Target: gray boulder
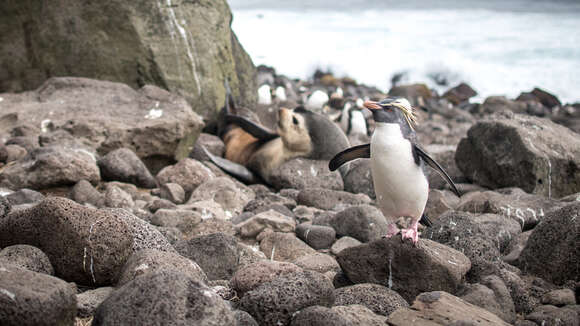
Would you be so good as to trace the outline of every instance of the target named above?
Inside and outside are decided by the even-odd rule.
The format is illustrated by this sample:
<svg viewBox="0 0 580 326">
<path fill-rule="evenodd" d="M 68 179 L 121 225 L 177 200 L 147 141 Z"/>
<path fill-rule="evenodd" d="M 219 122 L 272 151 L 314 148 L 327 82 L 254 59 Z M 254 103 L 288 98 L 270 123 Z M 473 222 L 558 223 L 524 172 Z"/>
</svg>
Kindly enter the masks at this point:
<svg viewBox="0 0 580 326">
<path fill-rule="evenodd" d="M 426 289 L 446 291 L 453 293 L 457 291 L 471 265 L 469 259 L 460 252 L 441 244 L 426 239 L 420 238 L 416 248 L 407 243 L 402 243 L 399 237 L 395 236 L 389 239 L 382 239 L 358 246 L 345 249 L 339 253 L 337 259 L 342 269 L 353 283 L 374 283 L 389 287 L 400 294 L 406 300 L 410 302 L 420 293 Z"/>
<path fill-rule="evenodd" d="M 145 165 L 133 151 L 127 148 L 119 148 L 108 153 L 99 159 L 98 162 L 103 180 L 108 181 L 117 181 L 130 183 L 143 188 L 156 188 L 156 181 Z"/>
<path fill-rule="evenodd" d="M 27 269 L 34 272 L 52 275 L 54 274 L 54 269 L 47 255 L 39 249 L 33 246 L 27 245 L 12 245 L 0 250 L 0 264 L 10 264 L 18 267 Z"/>
<path fill-rule="evenodd" d="M 96 207 L 103 207 L 105 204 L 105 199 L 104 195 L 99 192 L 89 181 L 85 180 L 79 180 L 72 188 L 70 192 L 69 197 L 76 202 L 80 204 L 89 204 Z"/>
<path fill-rule="evenodd" d="M 537 226 L 531 234 L 525 247 L 521 253 L 519 258 L 515 263 L 522 271 L 534 274 L 556 284 L 565 284 L 568 280 L 579 281 L 580 277 L 577 267 L 580 262 L 580 228 L 580 203 L 575 203 L 546 215 L 545 221 Z"/>
<path fill-rule="evenodd" d="M 185 240 L 177 242 L 175 245 L 176 250 L 182 255 L 192 260 L 198 264 L 206 274 L 209 280 L 230 279 L 237 269 L 239 258 L 239 253 L 237 249 L 237 239 L 232 236 L 221 233 L 213 233 L 211 234 L 199 236 L 186 241 Z"/>
<path fill-rule="evenodd" d="M 55 270 L 55 275 L 65 280 L 87 285 L 109 285 L 115 282 L 122 267 L 132 251 L 134 241 L 131 230 L 127 223 L 112 213 L 107 211 L 88 208 L 67 199 L 58 197 L 49 197 L 33 207 L 15 211 L 0 220 L 0 248 L 16 244 L 27 244 L 40 248 L 49 258 Z"/>
<path fill-rule="evenodd" d="M 526 192 L 538 194 L 549 197 L 560 197 L 575 193 L 580 191 L 580 136 L 569 129 L 554 123 L 549 120 L 504 112 L 478 122 L 468 130 L 467 137 L 462 139 L 458 146 L 455 158 L 458 166 L 467 178 L 479 184 L 490 188 L 517 187 L 521 188 Z"/>
<path fill-rule="evenodd" d="M 294 233 L 270 232 L 265 235 L 261 240 L 260 245 L 260 250 L 270 259 L 280 261 L 286 261 L 291 262 L 302 256 L 316 253 L 316 251 L 301 240 L 296 237 Z"/>
<path fill-rule="evenodd" d="M 198 186 L 193 191 L 188 201 L 190 203 L 207 200 L 212 200 L 221 205 L 224 210 L 229 217 L 230 218 L 241 213 L 248 202 L 255 198 L 255 193 L 248 187 L 240 183 L 234 182 L 230 177 L 218 177 L 207 180 Z"/>
<path fill-rule="evenodd" d="M 3 325 L 9 326 L 32 325 L 46 326 L 59 325 L 73 325 L 75 321 L 76 311 L 75 288 L 68 283 L 58 278 L 0 262 L 0 320 Z"/>
<path fill-rule="evenodd" d="M 19 94 L 3 94 L 3 113 L 17 113 L 17 121 L 26 121 L 40 127 L 43 122 L 52 124 L 56 128 L 64 129 L 84 144 L 101 154 L 105 154 L 115 149 L 122 148 L 132 149 L 154 174 L 163 166 L 187 156 L 189 149 L 203 127 L 203 120 L 193 112 L 190 105 L 181 97 L 153 86 L 145 86 L 136 91 L 125 84 L 82 78 L 56 77 L 48 80 L 34 92 Z M 62 14 L 72 7 L 63 3 L 63 8 L 54 5 L 50 10 L 63 10 Z M 117 10 L 125 5 L 118 3 Z"/>
<path fill-rule="evenodd" d="M 376 197 L 372 176 L 370 164 L 370 160 L 360 159 L 362 160 L 356 160 L 350 163 L 349 169 L 343 179 L 344 181 L 344 190 L 356 194 L 360 193 L 365 194 L 374 200 Z"/>
<path fill-rule="evenodd" d="M 360 205 L 351 207 L 339 212 L 331 218 L 329 223 L 336 231 L 337 236 L 349 236 L 363 242 L 367 242 L 379 239 L 387 233 L 387 221 L 379 209 L 374 206 L 368 205 Z"/>
<path fill-rule="evenodd" d="M 194 277 L 174 269 L 165 269 L 138 277 L 114 291 L 97 309 L 92 324 L 96 326 L 101 325 L 189 325 L 193 324 L 208 325 L 235 325 L 235 319 L 233 313 L 226 302 L 209 288 Z"/>
<path fill-rule="evenodd" d="M 214 173 L 209 170 L 205 165 L 195 160 L 189 158 L 185 158 L 176 163 L 176 164 L 164 167 L 156 176 L 157 182 L 161 185 L 168 183 L 177 183 L 182 187 L 188 196 L 201 184 L 215 177 Z"/>
<path fill-rule="evenodd" d="M 32 203 L 36 203 L 41 201 L 46 197 L 41 193 L 31 189 L 23 188 L 9 194 L 5 197 L 10 203 L 12 205 L 19 205 Z"/>
<path fill-rule="evenodd" d="M 371 201 L 369 197 L 363 194 L 355 194 L 344 191 L 325 188 L 305 188 L 300 191 L 297 198 L 297 203 L 300 205 L 310 206 L 325 210 L 333 210 L 338 211 L 354 205 L 359 205 L 370 204 Z"/>
<path fill-rule="evenodd" d="M 230 282 L 231 286 L 237 292 L 240 297 L 243 297 L 245 293 L 254 289 L 264 283 L 267 283 L 277 278 L 285 275 L 302 271 L 302 269 L 296 265 L 288 262 L 281 262 L 269 260 L 263 260 L 245 266 L 236 271 Z"/>
<path fill-rule="evenodd" d="M 326 277 L 319 273 L 310 271 L 304 271 L 285 275 L 263 284 L 246 293 L 240 301 L 240 309 L 246 311 L 252 315 L 259 324 L 268 325 L 289 325 L 293 313 L 301 309 L 314 305 L 330 306 L 334 303 L 333 287 L 332 283 Z"/>
<path fill-rule="evenodd" d="M 378 326 L 385 325 L 387 318 L 383 316 L 375 314 L 373 311 L 361 305 L 349 305 L 347 306 L 337 306 L 329 308 L 321 306 L 313 306 L 303 309 L 296 313 L 293 317 L 291 325 L 294 326 L 342 326 L 359 325 Z"/>
<path fill-rule="evenodd" d="M 21 3 L 4 3 L 2 7 L 0 34 L 11 37 L 0 45 L 0 57 L 6 57 L 5 67 L 0 74 L 0 92 L 19 92 L 36 88 L 46 79 L 55 76 L 82 76 L 126 83 L 134 88 L 152 84 L 185 96 L 198 113 L 211 113 L 223 105 L 225 96 L 224 80 L 228 80 L 234 96 L 246 105 L 254 104 L 257 100 L 255 76 L 256 72 L 251 60 L 240 44 L 231 28 L 232 15 L 226 1 L 177 2 L 163 3 L 144 1 L 134 2 L 116 1 L 108 4 L 86 1 L 79 3 L 73 1 L 59 3 L 47 8 L 30 8 Z M 70 23 L 70 17 L 75 17 L 74 32 L 62 27 Z M 105 23 L 101 17 L 111 17 Z M 21 25 L 22 20 L 29 22 L 26 26 Z M 154 103 L 150 108 L 157 108 Z"/>
<path fill-rule="evenodd" d="M 296 228 L 296 233 L 299 238 L 308 244 L 308 245 L 317 250 L 320 249 L 327 249 L 331 247 L 336 240 L 336 231 L 332 227 L 320 225 L 315 225 L 303 223 L 304 224 L 299 224 Z"/>
<path fill-rule="evenodd" d="M 77 303 L 77 316 L 81 318 L 88 318 L 93 316 L 98 306 L 114 291 L 114 287 L 102 287 L 91 290 L 88 290 L 76 295 Z"/>
<path fill-rule="evenodd" d="M 83 149 L 74 149 L 55 146 L 39 148 L 29 153 L 26 157 L 12 165 L 8 166 L 0 172 L 0 186 L 16 189 L 22 188 L 41 189 L 53 187 L 74 185 L 77 182 L 84 179 L 92 183 L 97 183 L 100 179 L 100 173 L 94 156 Z"/>
<path fill-rule="evenodd" d="M 335 306 L 344 306 L 354 304 L 359 304 L 371 309 L 374 313 L 388 317 L 392 312 L 402 307 L 407 307 L 410 305 L 398 293 L 384 286 L 376 284 L 355 284 L 357 285 L 348 286 L 337 289 L 334 291 L 335 297 Z"/>
</svg>

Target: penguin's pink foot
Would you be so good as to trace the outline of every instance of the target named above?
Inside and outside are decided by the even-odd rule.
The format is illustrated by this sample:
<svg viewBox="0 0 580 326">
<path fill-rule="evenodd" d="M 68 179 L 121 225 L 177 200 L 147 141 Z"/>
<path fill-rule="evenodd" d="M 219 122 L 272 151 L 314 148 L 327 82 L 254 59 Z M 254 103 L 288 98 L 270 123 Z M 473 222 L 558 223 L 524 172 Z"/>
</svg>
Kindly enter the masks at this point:
<svg viewBox="0 0 580 326">
<path fill-rule="evenodd" d="M 385 238 L 390 238 L 395 235 L 402 231 L 397 227 L 395 223 L 392 223 L 388 225 L 386 235 L 382 236 Z"/>
<path fill-rule="evenodd" d="M 419 233 L 417 229 L 418 227 L 418 223 L 413 223 L 411 227 L 407 229 L 403 229 L 401 230 L 401 234 L 402 240 L 409 239 L 411 239 L 412 242 L 415 247 L 417 245 Z"/>
</svg>

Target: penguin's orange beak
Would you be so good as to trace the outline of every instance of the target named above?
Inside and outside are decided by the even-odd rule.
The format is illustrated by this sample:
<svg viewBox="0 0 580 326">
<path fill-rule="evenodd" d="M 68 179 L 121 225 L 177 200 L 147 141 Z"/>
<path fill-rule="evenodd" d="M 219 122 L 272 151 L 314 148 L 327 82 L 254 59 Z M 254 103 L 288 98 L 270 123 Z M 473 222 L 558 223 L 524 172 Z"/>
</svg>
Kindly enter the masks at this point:
<svg viewBox="0 0 580 326">
<path fill-rule="evenodd" d="M 366 108 L 372 110 L 382 109 L 382 107 L 377 103 L 379 102 L 370 101 L 368 100 L 364 102 L 363 105 Z"/>
</svg>

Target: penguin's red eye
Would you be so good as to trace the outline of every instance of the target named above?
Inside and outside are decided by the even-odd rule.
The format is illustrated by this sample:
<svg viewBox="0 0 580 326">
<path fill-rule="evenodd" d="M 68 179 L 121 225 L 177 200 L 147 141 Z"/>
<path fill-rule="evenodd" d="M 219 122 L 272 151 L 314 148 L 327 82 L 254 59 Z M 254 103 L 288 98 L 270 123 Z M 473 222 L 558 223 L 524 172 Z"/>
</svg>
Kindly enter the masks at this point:
<svg viewBox="0 0 580 326">
<path fill-rule="evenodd" d="M 386 111 L 391 112 L 392 110 L 392 108 L 391 107 L 387 107 L 386 109 L 385 107 Z"/>
<path fill-rule="evenodd" d="M 298 121 L 295 116 L 294 118 L 293 116 L 292 120 L 294 125 L 298 125 Z"/>
</svg>

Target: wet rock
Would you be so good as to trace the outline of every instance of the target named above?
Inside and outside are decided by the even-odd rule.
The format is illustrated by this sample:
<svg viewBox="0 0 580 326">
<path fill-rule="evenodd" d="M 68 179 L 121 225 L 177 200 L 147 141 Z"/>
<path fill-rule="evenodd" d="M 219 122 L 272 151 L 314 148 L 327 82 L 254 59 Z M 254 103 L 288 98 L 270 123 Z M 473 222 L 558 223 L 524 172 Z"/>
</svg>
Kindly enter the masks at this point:
<svg viewBox="0 0 580 326">
<path fill-rule="evenodd" d="M 40 203 L 30 208 L 15 211 L 0 221 L 0 248 L 16 244 L 28 244 L 40 248 L 49 258 L 55 270 L 55 275 L 67 281 L 73 281 L 79 284 L 94 285 L 109 285 L 113 283 L 126 260 L 132 251 L 134 242 L 130 227 L 121 219 L 110 212 L 85 207 L 67 199 L 56 197 L 48 197 Z"/>
<path fill-rule="evenodd" d="M 259 324 L 270 325 L 289 325 L 293 313 L 301 309 L 314 305 L 330 306 L 334 301 L 333 288 L 332 284 L 326 277 L 319 273 L 310 271 L 304 271 L 289 274 L 276 278 L 268 283 L 264 283 L 252 290 L 246 293 L 240 301 L 240 309 L 246 311 L 252 315 Z"/>
<path fill-rule="evenodd" d="M 198 281 L 196 277 L 173 269 L 164 269 L 138 277 L 114 291 L 97 309 L 92 325 L 137 325 L 166 324 L 183 325 L 190 324 L 219 325 L 232 325 L 236 322 L 233 313 L 225 301 L 204 284 Z"/>
<path fill-rule="evenodd" d="M 8 264 L 0 263 L 0 319 L 3 325 L 41 325 L 73 325 L 76 313 L 75 288 L 63 280 L 42 273 L 38 273 Z"/>
<path fill-rule="evenodd" d="M 167 240 L 157 229 L 150 224 L 142 220 L 131 213 L 123 209 L 110 209 L 106 211 L 111 213 L 127 224 L 134 240 L 133 245 L 133 253 L 145 249 L 154 249 L 169 252 L 176 252 L 172 245 Z"/>
<path fill-rule="evenodd" d="M 578 266 L 580 259 L 580 248 L 578 244 L 580 225 L 580 220 L 578 217 L 580 213 L 580 203 L 575 203 L 547 214 L 543 223 L 538 225 L 530 236 L 526 245 L 515 264 L 525 272 L 534 274 L 556 284 L 562 284 L 569 280 L 579 281 L 579 276 L 576 266 Z"/>
<path fill-rule="evenodd" d="M 457 294 L 461 299 L 465 301 L 485 309 L 488 311 L 493 313 L 506 322 L 512 324 L 515 322 L 516 318 L 515 308 L 509 291 L 503 281 L 497 276 L 491 275 L 484 278 L 482 284 L 477 283 L 473 284 L 468 284 Z"/>
<path fill-rule="evenodd" d="M 355 304 L 363 305 L 373 311 L 374 313 L 388 317 L 392 312 L 402 307 L 407 307 L 410 305 L 398 293 L 386 287 L 376 284 L 355 284 L 357 285 L 348 286 L 337 289 L 334 291 L 335 297 L 335 306 L 345 306 Z"/>
<path fill-rule="evenodd" d="M 468 99 L 478 94 L 471 86 L 463 82 L 458 85 L 450 89 L 441 96 L 448 100 L 451 104 L 457 105 L 464 102 L 470 100 Z"/>
<path fill-rule="evenodd" d="M 97 183 L 100 179 L 100 173 L 94 157 L 89 153 L 83 150 L 55 146 L 39 148 L 31 152 L 23 159 L 12 165 L 6 166 L 0 174 L 0 186 L 16 189 L 24 188 L 41 189 L 53 187 L 73 185 L 77 182 L 84 179 L 92 183 Z"/>
<path fill-rule="evenodd" d="M 558 290 L 554 290 L 547 293 L 542 297 L 542 303 L 544 304 L 556 306 L 576 305 L 576 300 L 574 291 L 567 289 L 560 289 Z"/>
<path fill-rule="evenodd" d="M 194 190 L 187 203 L 192 203 L 207 200 L 212 200 L 221 205 L 224 210 L 230 217 L 240 214 L 249 201 L 255 198 L 254 192 L 249 188 L 243 184 L 234 182 L 231 178 L 225 177 L 217 177 L 206 181 L 200 185 Z"/>
<path fill-rule="evenodd" d="M 94 314 L 97 308 L 115 289 L 111 287 L 101 287 L 93 290 L 88 290 L 82 293 L 76 295 L 77 307 L 77 317 L 83 318 L 92 317 Z"/>
<path fill-rule="evenodd" d="M 448 293 L 441 291 L 421 293 L 415 300 L 410 308 L 402 308 L 392 313 L 389 317 L 389 324 L 394 326 L 413 325 L 478 325 L 509 325 L 494 314 L 488 311 L 464 301 Z"/>
<path fill-rule="evenodd" d="M 361 243 L 360 241 L 354 238 L 348 236 L 344 236 L 335 241 L 331 248 L 331 252 L 335 255 L 338 255 L 341 251 L 347 248 L 354 247 L 360 245 Z"/>
<path fill-rule="evenodd" d="M 386 286 L 396 291 L 408 301 L 412 301 L 421 291 L 430 290 L 440 290 L 454 293 L 462 282 L 463 278 L 471 266 L 468 258 L 460 252 L 441 244 L 425 239 L 420 238 L 416 248 L 407 243 L 402 243 L 400 239 L 396 236 L 389 239 L 382 239 L 342 250 L 337 257 L 339 264 L 350 280 L 355 283 L 374 283 Z"/>
<path fill-rule="evenodd" d="M 209 280 L 230 279 L 236 271 L 239 258 L 239 253 L 237 249 L 237 239 L 232 236 L 221 233 L 215 233 L 196 237 L 189 240 L 182 240 L 175 244 L 175 249 L 182 255 L 192 260 L 198 264 L 206 274 Z"/>
<path fill-rule="evenodd" d="M 367 242 L 379 239 L 387 233 L 387 222 L 380 210 L 374 206 L 366 205 L 361 205 L 357 206 L 351 207 L 339 212 L 330 219 L 329 223 L 336 231 L 337 237 L 350 236 L 362 242 Z"/>
<path fill-rule="evenodd" d="M 270 232 L 260 241 L 260 250 L 265 254 L 267 258 L 279 261 L 293 261 L 302 256 L 315 253 L 316 251 L 299 239 L 292 233 Z"/>
<path fill-rule="evenodd" d="M 457 148 L 456 157 L 457 165 L 467 178 L 483 186 L 492 188 L 513 187 L 518 187 L 529 193 L 539 194 L 549 197 L 560 197 L 575 193 L 580 191 L 580 138 L 572 131 L 548 120 L 524 115 L 510 114 L 497 114 L 488 119 L 480 121 L 470 128 L 466 138 L 462 139 Z"/>
<path fill-rule="evenodd" d="M 493 191 L 476 191 L 463 195 L 459 204 L 457 210 L 475 213 L 491 213 L 500 215 L 514 220 L 518 222 L 524 230 L 528 230 L 532 228 L 545 218 L 545 214 L 556 209 L 563 207 L 565 204 L 542 196 L 529 194 L 518 188 L 506 188 Z"/>
<path fill-rule="evenodd" d="M 201 215 L 197 212 L 189 210 L 175 209 L 159 209 L 154 214 L 151 219 L 151 223 L 158 226 L 165 227 L 175 227 L 180 230 L 183 234 L 192 235 L 194 229 L 202 220 Z"/>
<path fill-rule="evenodd" d="M 242 237 L 255 237 L 261 232 L 267 229 L 277 232 L 294 232 L 297 223 L 292 219 L 275 211 L 271 210 L 266 212 L 260 213 L 237 225 L 236 228 Z"/>
<path fill-rule="evenodd" d="M 164 168 L 157 174 L 156 178 L 157 182 L 161 185 L 168 183 L 177 183 L 183 188 L 187 196 L 193 192 L 199 185 L 215 177 L 214 173 L 209 170 L 205 165 L 195 160 L 188 158 L 184 158 L 175 164 Z"/>
<path fill-rule="evenodd" d="M 302 269 L 296 265 L 288 262 L 281 262 L 268 260 L 264 260 L 247 265 L 241 268 L 235 273 L 230 282 L 232 288 L 236 290 L 239 296 L 242 297 L 245 293 L 254 289 L 262 284 L 268 283 L 277 278 L 285 275 L 302 271 Z"/>
<path fill-rule="evenodd" d="M 9 201 L 11 205 L 19 205 L 32 203 L 36 203 L 42 201 L 45 197 L 43 194 L 34 190 L 23 188 L 9 194 L 4 197 Z"/>
<path fill-rule="evenodd" d="M 369 204 L 371 201 L 369 197 L 363 194 L 354 194 L 347 192 L 321 188 L 307 188 L 300 191 L 296 202 L 300 205 L 310 206 L 325 210 L 333 210 L 338 211 L 351 206 Z"/>
<path fill-rule="evenodd" d="M 167 184 L 163 184 L 160 188 L 160 197 L 164 199 L 170 200 L 172 202 L 176 204 L 182 204 L 185 200 L 185 192 L 184 190 L 179 184 L 175 183 L 165 183 Z"/>
<path fill-rule="evenodd" d="M 130 256 L 121 273 L 119 279 L 117 286 L 121 286 L 131 281 L 136 278 L 149 273 L 155 273 L 159 271 L 172 269 L 186 274 L 201 283 L 207 284 L 208 280 L 205 272 L 201 269 L 197 263 L 189 259 L 174 252 L 170 252 L 153 249 L 145 249 L 136 252 Z"/>
<path fill-rule="evenodd" d="M 142 188 L 156 188 L 156 183 L 155 179 L 151 174 L 148 169 L 138 156 L 131 150 L 127 148 L 119 148 L 108 153 L 99 159 L 98 163 L 103 180 L 110 181 L 119 181 L 133 184 Z"/>
<path fill-rule="evenodd" d="M 360 325 L 377 326 L 386 324 L 386 317 L 378 315 L 373 312 L 369 309 L 361 305 L 350 305 L 346 306 L 337 306 L 329 308 L 321 306 L 313 306 L 303 309 L 296 313 L 292 320 L 291 326 L 337 326 Z"/>
<path fill-rule="evenodd" d="M 369 198 L 374 199 L 376 198 L 372 176 L 370 164 L 370 160 L 356 160 L 350 163 L 350 167 L 347 173 L 344 178 L 344 190 L 355 194 L 359 193 L 366 194 Z"/>
<path fill-rule="evenodd" d="M 115 185 L 108 184 L 105 191 L 104 198 L 105 199 L 104 203 L 106 207 L 115 208 L 124 208 L 131 209 L 134 205 L 133 199 L 130 194 L 125 191 L 119 187 Z"/>
<path fill-rule="evenodd" d="M 309 270 L 318 272 L 324 274 L 328 272 L 336 273 L 340 271 L 340 267 L 337 262 L 336 259 L 329 255 L 322 253 L 314 253 L 297 258 L 293 263 L 298 266 L 305 270 Z"/>
<path fill-rule="evenodd" d="M 5 264 L 10 264 L 18 267 L 27 269 L 34 272 L 52 275 L 54 274 L 54 270 L 49 259 L 46 254 L 36 247 L 28 245 L 13 245 L 3 248 L 0 252 L 0 265 Z"/>
<path fill-rule="evenodd" d="M 275 170 L 269 178 L 272 187 L 278 190 L 285 188 L 301 189 L 312 188 L 322 188 L 336 190 L 342 190 L 344 186 L 341 175 L 336 171 L 333 172 L 329 171 L 327 161 L 302 158 L 296 158 L 283 163 L 279 168 Z"/>
<path fill-rule="evenodd" d="M 532 313 L 525 316 L 526 320 L 534 321 L 537 325 L 551 326 L 562 325 L 567 325 L 576 326 L 580 324 L 580 319 L 577 312 L 572 309 L 565 307 L 559 308 L 554 306 L 548 305 L 544 305 L 536 308 Z"/>
<path fill-rule="evenodd" d="M 332 227 L 319 225 L 315 225 L 303 223 L 304 224 L 299 224 L 296 228 L 296 235 L 310 246 L 316 250 L 321 249 L 326 249 L 332 246 L 336 239 L 336 231 Z"/>
<path fill-rule="evenodd" d="M 95 207 L 103 207 L 105 204 L 105 196 L 95 189 L 91 183 L 86 180 L 79 180 L 71 190 L 69 197 L 76 202 L 80 204 L 89 204 Z"/>
</svg>

